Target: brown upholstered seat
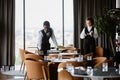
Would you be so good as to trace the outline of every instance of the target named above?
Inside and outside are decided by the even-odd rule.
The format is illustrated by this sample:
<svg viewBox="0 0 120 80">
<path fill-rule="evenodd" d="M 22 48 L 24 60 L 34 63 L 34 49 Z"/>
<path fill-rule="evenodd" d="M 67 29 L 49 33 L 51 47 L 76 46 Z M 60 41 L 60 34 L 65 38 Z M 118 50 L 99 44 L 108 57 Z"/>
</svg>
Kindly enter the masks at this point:
<svg viewBox="0 0 120 80">
<path fill-rule="evenodd" d="M 103 48 L 98 46 L 96 48 L 96 53 L 95 57 L 103 57 Z"/>
<path fill-rule="evenodd" d="M 95 57 L 97 58 L 93 58 L 93 63 L 94 67 L 101 67 L 102 66 L 102 62 L 103 63 L 108 59 L 105 57 Z"/>
<path fill-rule="evenodd" d="M 25 59 L 28 59 L 31 60 L 29 59 L 37 61 L 42 60 L 44 59 L 40 56 L 33 53 L 34 54 L 25 54 Z"/>
<path fill-rule="evenodd" d="M 65 68 L 68 63 L 71 63 L 74 67 L 83 66 L 85 67 L 87 63 L 88 62 L 63 62 L 58 65 L 58 69 L 63 68 Z M 83 80 L 83 78 L 79 77 L 73 77 L 73 80 Z M 59 71 L 58 73 L 58 79 L 59 77 Z M 69 80 L 69 79 L 68 78 L 68 80 Z"/>
<path fill-rule="evenodd" d="M 65 70 L 63 70 L 59 72 L 58 76 L 58 80 L 73 80 L 73 78 L 69 72 Z"/>
<path fill-rule="evenodd" d="M 47 78 L 46 69 L 45 71 L 46 67 L 45 69 L 46 66 L 44 62 L 35 61 L 29 60 L 25 60 L 25 62 L 27 73 L 27 78 L 28 80 L 32 79 L 39 80 L 49 80 L 48 76 Z"/>
</svg>

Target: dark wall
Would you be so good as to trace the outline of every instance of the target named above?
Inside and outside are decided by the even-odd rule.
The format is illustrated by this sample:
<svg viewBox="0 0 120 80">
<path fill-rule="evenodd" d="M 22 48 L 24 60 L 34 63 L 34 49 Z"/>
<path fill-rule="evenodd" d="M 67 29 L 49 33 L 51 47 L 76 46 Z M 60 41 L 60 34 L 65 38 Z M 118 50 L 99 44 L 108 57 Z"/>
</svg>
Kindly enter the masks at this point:
<svg viewBox="0 0 120 80">
<path fill-rule="evenodd" d="M 83 49 L 83 40 L 80 39 L 80 34 L 82 30 L 85 25 L 85 19 L 88 17 L 99 15 L 102 15 L 103 11 L 104 8 L 111 9 L 115 8 L 116 6 L 116 0 L 74 0 L 74 43 L 75 47 L 82 49 Z M 102 34 L 100 35 L 99 36 L 99 37 L 96 43 L 100 46 L 104 47 L 105 48 L 109 48 L 110 46 L 108 42 L 109 41 L 107 36 L 104 34 L 104 35 Z"/>
</svg>

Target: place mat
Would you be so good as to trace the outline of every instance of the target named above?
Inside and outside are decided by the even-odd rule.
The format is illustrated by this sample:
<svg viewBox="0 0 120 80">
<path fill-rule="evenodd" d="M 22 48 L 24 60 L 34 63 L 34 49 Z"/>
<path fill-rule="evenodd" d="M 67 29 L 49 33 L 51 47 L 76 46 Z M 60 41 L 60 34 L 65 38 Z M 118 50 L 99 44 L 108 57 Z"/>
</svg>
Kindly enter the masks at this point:
<svg viewBox="0 0 120 80">
<path fill-rule="evenodd" d="M 102 69 L 103 68 L 94 68 L 94 70 L 93 75 L 96 76 L 120 76 L 120 74 L 118 74 L 118 71 L 115 71 L 115 68 L 109 68 L 107 72 L 103 72 Z"/>
<path fill-rule="evenodd" d="M 81 75 L 87 75 L 86 71 L 78 69 L 74 69 L 74 74 Z"/>
</svg>

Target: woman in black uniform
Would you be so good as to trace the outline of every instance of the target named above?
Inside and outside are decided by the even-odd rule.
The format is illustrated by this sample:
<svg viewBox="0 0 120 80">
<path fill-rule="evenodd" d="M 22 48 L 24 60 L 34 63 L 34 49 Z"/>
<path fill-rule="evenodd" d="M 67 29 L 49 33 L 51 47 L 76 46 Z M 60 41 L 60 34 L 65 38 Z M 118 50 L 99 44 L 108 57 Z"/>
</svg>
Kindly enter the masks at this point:
<svg viewBox="0 0 120 80">
<path fill-rule="evenodd" d="M 47 50 L 50 50 L 50 44 L 49 39 L 51 38 L 56 47 L 58 46 L 55 36 L 53 30 L 50 26 L 50 23 L 47 21 L 46 20 L 43 24 L 44 29 L 40 30 L 38 34 L 38 41 L 37 46 L 39 50 L 43 51 L 44 55 L 45 56 L 49 55 L 47 54 Z"/>
<path fill-rule="evenodd" d="M 91 53 L 95 53 L 96 43 L 95 45 L 95 40 L 98 36 L 98 34 L 96 28 L 94 26 L 94 20 L 91 18 L 87 18 L 86 21 L 86 28 L 85 26 L 80 35 L 81 40 L 82 39 L 84 39 L 84 54 L 87 54 L 93 52 Z"/>
</svg>

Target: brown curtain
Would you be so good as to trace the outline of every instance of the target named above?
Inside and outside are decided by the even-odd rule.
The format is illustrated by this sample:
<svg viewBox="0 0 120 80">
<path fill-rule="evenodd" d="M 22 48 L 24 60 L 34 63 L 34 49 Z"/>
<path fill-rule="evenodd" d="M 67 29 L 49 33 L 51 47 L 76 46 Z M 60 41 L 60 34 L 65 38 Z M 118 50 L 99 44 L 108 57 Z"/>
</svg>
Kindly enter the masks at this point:
<svg viewBox="0 0 120 80">
<path fill-rule="evenodd" d="M 101 15 L 104 8 L 111 9 L 116 7 L 116 0 L 74 0 L 74 43 L 75 47 L 83 49 L 83 40 L 81 40 L 79 36 L 80 34 L 80 33 L 85 25 L 85 19 L 88 17 L 99 15 Z M 96 43 L 100 46 L 101 46 L 108 49 L 109 48 L 108 39 L 106 35 L 100 34 L 98 39 Z"/>
<path fill-rule="evenodd" d="M 15 0 L 0 0 L 0 66 L 14 66 L 15 62 Z"/>
</svg>

